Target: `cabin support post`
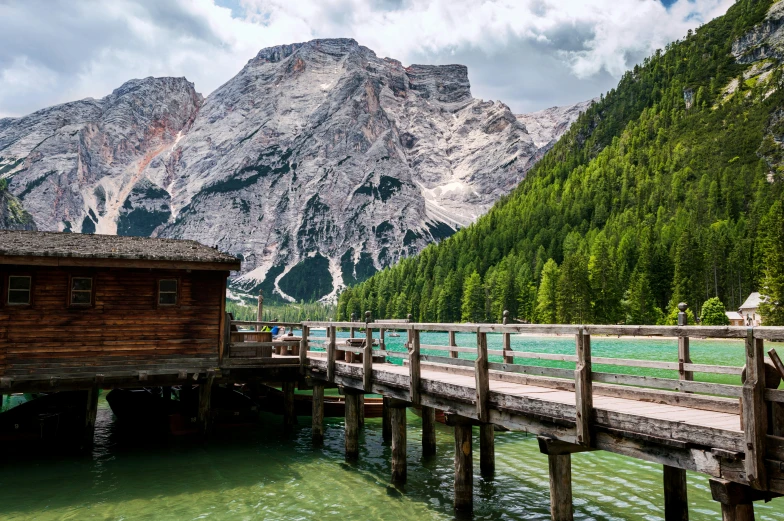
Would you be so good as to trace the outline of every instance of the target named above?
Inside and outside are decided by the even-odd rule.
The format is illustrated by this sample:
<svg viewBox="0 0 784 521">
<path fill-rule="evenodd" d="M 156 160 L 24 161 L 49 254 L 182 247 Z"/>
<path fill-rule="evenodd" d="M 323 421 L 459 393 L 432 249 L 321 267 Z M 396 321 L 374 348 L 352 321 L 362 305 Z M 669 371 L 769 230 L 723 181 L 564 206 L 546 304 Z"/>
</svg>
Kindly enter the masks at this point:
<svg viewBox="0 0 784 521">
<path fill-rule="evenodd" d="M 767 490 L 767 478 L 765 464 L 767 424 L 767 408 L 764 400 L 765 384 L 765 369 L 763 340 L 754 337 L 753 328 L 748 328 L 746 343 L 746 377 L 742 390 L 742 418 L 746 449 L 744 463 L 747 479 L 752 488 L 759 490 Z"/>
<path fill-rule="evenodd" d="M 436 453 L 435 409 L 432 407 L 422 406 L 422 453 L 423 457 L 429 457 L 435 455 Z"/>
<path fill-rule="evenodd" d="M 686 470 L 675 467 L 664 465 L 663 470 L 664 502 L 664 507 L 665 521 L 688 521 L 689 517 L 687 490 Z"/>
<path fill-rule="evenodd" d="M 554 521 L 573 521 L 572 485 L 571 482 L 571 454 L 567 453 L 558 455 L 548 454 L 548 461 L 550 484 L 551 518 Z"/>
<path fill-rule="evenodd" d="M 711 478 L 709 481 L 711 492 L 713 499 L 721 504 L 722 516 L 722 521 L 754 521 L 754 513 L 753 502 L 761 500 L 767 501 L 779 495 L 768 492 L 756 490 L 749 486 L 729 481 L 716 478 Z"/>
<path fill-rule="evenodd" d="M 314 445 L 320 445 L 323 443 L 324 435 L 324 384 L 316 384 L 313 386 L 312 397 L 312 440 Z"/>
<path fill-rule="evenodd" d="M 359 434 L 359 400 L 360 392 L 352 389 L 344 388 L 345 402 L 345 459 L 348 461 L 354 461 L 358 458 L 359 452 L 359 444 L 358 440 Z"/>
<path fill-rule="evenodd" d="M 382 439 L 384 443 L 390 443 L 392 434 L 391 433 L 391 422 L 390 413 L 391 415 L 390 399 L 385 396 L 382 399 Z"/>
<path fill-rule="evenodd" d="M 214 371 L 209 371 L 208 373 L 207 380 L 200 385 L 199 390 L 198 422 L 203 436 L 209 435 L 212 421 L 211 408 L 211 393 L 215 375 Z"/>
<path fill-rule="evenodd" d="M 406 403 L 394 400 L 392 400 L 390 410 L 390 418 L 392 441 L 392 460 L 391 467 L 392 475 L 391 479 L 393 484 L 404 484 L 407 479 L 407 453 L 406 416 Z"/>
<path fill-rule="evenodd" d="M 448 333 L 449 345 L 451 347 L 456 347 L 456 335 L 455 331 L 449 331 Z M 449 351 L 449 357 L 452 358 L 458 358 L 458 352 L 456 351 Z"/>
<path fill-rule="evenodd" d="M 480 472 L 483 477 L 493 477 L 495 470 L 495 453 L 494 430 L 494 425 L 490 423 L 484 423 L 480 425 Z"/>
<path fill-rule="evenodd" d="M 282 383 L 283 399 L 284 432 L 289 434 L 293 431 L 297 424 L 297 419 L 295 409 L 295 382 L 291 381 L 287 381 Z"/>
<path fill-rule="evenodd" d="M 96 385 L 87 390 L 86 401 L 85 420 L 84 424 L 83 437 L 81 445 L 81 450 L 88 450 L 92 447 L 93 443 L 97 413 L 97 407 L 99 392 L 99 387 Z M 0 395 L 0 404 L 2 401 L 2 395 Z"/>
<path fill-rule="evenodd" d="M 472 445 L 472 423 L 469 421 L 457 421 L 454 425 L 455 447 L 455 455 L 454 466 L 455 470 L 454 493 L 454 510 L 461 512 L 465 512 L 473 510 L 473 468 Z"/>
</svg>

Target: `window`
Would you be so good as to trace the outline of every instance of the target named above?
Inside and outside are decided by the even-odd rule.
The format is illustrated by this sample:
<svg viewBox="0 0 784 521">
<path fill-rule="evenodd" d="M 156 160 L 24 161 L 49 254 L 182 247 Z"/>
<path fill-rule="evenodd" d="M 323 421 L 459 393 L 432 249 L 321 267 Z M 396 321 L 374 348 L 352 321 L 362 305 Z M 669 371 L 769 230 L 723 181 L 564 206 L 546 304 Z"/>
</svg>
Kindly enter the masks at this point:
<svg viewBox="0 0 784 521">
<path fill-rule="evenodd" d="M 92 304 L 92 297 L 93 281 L 92 277 L 77 277 L 71 277 L 70 298 L 70 304 L 76 306 L 88 306 Z"/>
<path fill-rule="evenodd" d="M 158 305 L 176 305 L 178 298 L 178 279 L 159 279 L 158 296 Z"/>
<path fill-rule="evenodd" d="M 9 305 L 29 305 L 31 301 L 31 276 L 9 276 L 8 281 L 8 299 L 7 301 Z"/>
</svg>

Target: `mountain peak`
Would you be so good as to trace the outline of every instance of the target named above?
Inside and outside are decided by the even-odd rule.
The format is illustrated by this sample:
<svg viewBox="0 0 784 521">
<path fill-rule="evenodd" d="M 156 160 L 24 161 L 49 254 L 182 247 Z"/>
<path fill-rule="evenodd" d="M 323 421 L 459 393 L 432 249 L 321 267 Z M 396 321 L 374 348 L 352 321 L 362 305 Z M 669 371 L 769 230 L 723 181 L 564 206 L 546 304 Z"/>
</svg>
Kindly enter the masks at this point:
<svg viewBox="0 0 784 521">
<path fill-rule="evenodd" d="M 305 42 L 279 45 L 262 49 L 259 52 L 252 61 L 274 63 L 279 62 L 287 58 L 296 52 L 299 48 L 309 48 L 327 54 L 341 56 L 360 49 L 360 46 L 357 41 L 351 38 L 331 38 L 329 39 L 316 39 Z"/>
</svg>

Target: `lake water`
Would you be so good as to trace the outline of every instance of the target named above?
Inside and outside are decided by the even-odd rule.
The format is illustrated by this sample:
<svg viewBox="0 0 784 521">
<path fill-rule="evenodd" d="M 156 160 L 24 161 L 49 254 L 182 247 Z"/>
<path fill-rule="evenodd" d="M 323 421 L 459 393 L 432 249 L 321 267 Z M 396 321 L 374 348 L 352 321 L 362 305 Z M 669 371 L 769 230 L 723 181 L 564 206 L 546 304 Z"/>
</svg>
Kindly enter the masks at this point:
<svg viewBox="0 0 784 521">
<path fill-rule="evenodd" d="M 423 461 L 421 454 L 421 420 L 412 413 L 408 415 L 408 444 L 409 480 L 404 489 L 390 488 L 390 448 L 381 442 L 381 419 L 368 419 L 360 438 L 360 459 L 354 466 L 344 463 L 342 419 L 327 419 L 323 447 L 313 448 L 310 441 L 310 417 L 300 418 L 300 427 L 289 439 L 283 436 L 280 416 L 264 415 L 256 428 L 216 433 L 208 443 L 183 438 L 166 441 L 142 439 L 120 431 L 104 399 L 100 400 L 93 453 L 85 456 L 38 457 L 28 454 L 23 459 L 7 444 L 0 455 L 0 520 L 194 520 L 369 520 L 416 521 L 452 519 L 453 437 L 450 427 L 437 425 L 438 456 Z M 663 520 L 661 466 L 603 452 L 575 454 L 572 459 L 575 518 L 585 520 Z M 478 473 L 478 441 L 475 437 L 475 520 L 549 520 L 547 457 L 539 453 L 535 438 L 512 432 L 496 434 L 496 474 L 493 480 L 483 480 Z M 594 356 L 673 361 L 677 359 L 676 341 L 592 338 Z M 741 366 L 744 360 L 741 341 L 692 341 L 693 362 Z M 688 488 L 691 521 L 720 520 L 719 506 L 711 499 L 707 477 L 689 472 Z M 531 338 L 513 337 L 514 350 L 574 353 L 574 338 Z M 784 521 L 784 498 L 755 505 L 758 520 Z M 422 334 L 421 343 L 446 345 L 446 334 Z M 457 334 L 457 345 L 475 346 L 475 335 Z M 402 349 L 405 335 L 387 340 L 391 349 Z M 709 380 L 735 384 L 738 378 L 712 374 Z M 500 348 L 500 336 L 490 335 L 489 348 Z M 674 372 L 641 370 L 641 374 L 672 376 Z M 567 367 L 571 364 L 547 363 Z"/>
</svg>

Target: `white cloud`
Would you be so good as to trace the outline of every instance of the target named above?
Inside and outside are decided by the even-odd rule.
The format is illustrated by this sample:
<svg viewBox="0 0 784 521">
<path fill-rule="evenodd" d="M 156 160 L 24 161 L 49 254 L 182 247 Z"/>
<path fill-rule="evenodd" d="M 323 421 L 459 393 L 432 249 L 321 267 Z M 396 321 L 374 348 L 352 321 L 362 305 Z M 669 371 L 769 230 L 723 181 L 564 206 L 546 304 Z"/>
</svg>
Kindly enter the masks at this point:
<svg viewBox="0 0 784 521">
<path fill-rule="evenodd" d="M 733 0 L 679 0 L 667 9 L 657 0 L 301 0 L 216 0 L 233 8 L 216 5 L 215 0 L 84 0 L 76 3 L 63 0 L 12 0 L 0 3 L 4 29 L 0 36 L 0 115 L 19 116 L 45 106 L 90 96 L 100 98 L 130 78 L 149 76 L 185 76 L 196 84 L 197 91 L 207 94 L 229 79 L 263 47 L 327 37 L 352 37 L 381 56 L 395 57 L 405 63 L 466 63 L 476 97 L 500 99 L 519 111 L 590 98 L 613 86 L 622 73 L 638 61 L 699 25 L 725 12 Z"/>
</svg>

